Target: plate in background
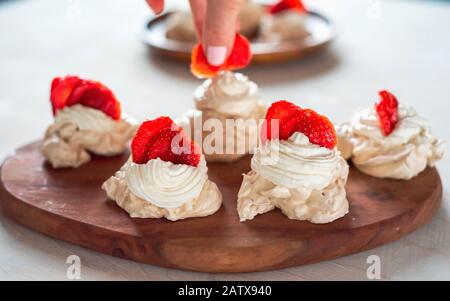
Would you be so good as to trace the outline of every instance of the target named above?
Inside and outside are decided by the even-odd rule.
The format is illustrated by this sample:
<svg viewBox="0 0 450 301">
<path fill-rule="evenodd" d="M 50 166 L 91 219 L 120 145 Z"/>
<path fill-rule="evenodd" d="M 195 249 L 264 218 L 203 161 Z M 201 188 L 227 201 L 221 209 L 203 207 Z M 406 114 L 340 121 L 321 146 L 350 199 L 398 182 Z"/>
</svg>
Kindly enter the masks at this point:
<svg viewBox="0 0 450 301">
<path fill-rule="evenodd" d="M 257 42 L 251 40 L 251 44 L 253 53 L 253 62 L 258 63 L 276 63 L 290 60 L 299 59 L 307 55 L 319 52 L 327 47 L 333 39 L 335 35 L 335 31 L 334 26 L 330 20 L 319 13 L 309 11 L 306 21 L 306 26 L 311 35 L 305 38 L 294 40 L 270 43 Z M 166 38 L 167 18 L 175 12 L 167 12 L 156 17 L 150 16 L 144 16 L 138 25 L 138 35 L 139 39 L 157 53 L 167 57 L 183 61 L 190 61 L 191 50 L 194 45 L 194 43 Z"/>
</svg>

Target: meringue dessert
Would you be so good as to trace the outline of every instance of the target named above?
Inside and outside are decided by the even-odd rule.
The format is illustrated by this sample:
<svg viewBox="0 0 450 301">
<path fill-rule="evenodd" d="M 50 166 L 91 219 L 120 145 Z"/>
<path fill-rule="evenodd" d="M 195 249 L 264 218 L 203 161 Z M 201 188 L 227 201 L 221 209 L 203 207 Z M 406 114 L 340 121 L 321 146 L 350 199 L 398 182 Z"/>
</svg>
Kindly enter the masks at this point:
<svg viewBox="0 0 450 301">
<path fill-rule="evenodd" d="M 282 0 L 277 4 L 269 8 L 269 14 L 265 14 L 261 20 L 259 38 L 260 42 L 277 42 L 303 39 L 309 36 L 310 34 L 305 25 L 308 14 L 306 9 L 300 0 Z"/>
<path fill-rule="evenodd" d="M 418 115 L 411 106 L 404 104 L 399 104 L 395 96 L 387 91 L 379 91 L 379 100 L 374 107 L 357 112 L 350 121 L 339 126 L 337 131 L 338 139 L 338 147 L 345 158 L 351 160 L 356 167 L 363 172 L 374 177 L 407 180 L 416 176 L 428 166 L 432 167 L 439 160 L 443 157 L 447 147 L 447 143 L 434 137 L 431 133 L 429 123 Z"/>
<path fill-rule="evenodd" d="M 120 104 L 113 94 L 107 87 L 96 81 L 82 79 L 76 76 L 57 77 L 52 81 L 50 99 L 52 104 L 54 116 L 54 123 L 47 128 L 42 148 L 43 155 L 54 168 L 77 167 L 91 160 L 91 154 L 102 156 L 114 156 L 122 153 L 128 148 L 128 143 L 137 129 L 136 123 L 133 119 L 122 114 Z"/>
<path fill-rule="evenodd" d="M 194 96 L 195 107 L 198 111 L 195 115 L 202 119 L 201 124 L 206 125 L 207 121 L 219 120 L 220 124 L 221 132 L 213 133 L 219 130 L 217 127 L 209 131 L 203 125 L 203 132 L 202 141 L 207 142 L 208 136 L 220 135 L 215 139 L 214 147 L 208 147 L 209 143 L 203 143 L 203 152 L 208 162 L 220 161 L 225 162 L 235 161 L 252 151 L 258 142 L 258 121 L 264 117 L 265 109 L 265 105 L 261 102 L 257 85 L 242 74 L 229 71 L 225 71 L 212 78 L 208 79 L 196 89 Z M 237 120 L 242 121 L 241 125 L 236 121 L 234 127 L 227 126 L 227 120 L 233 122 Z M 191 126 L 195 128 L 195 123 L 191 115 Z M 232 145 L 232 149 L 226 147 Z"/>
<path fill-rule="evenodd" d="M 257 150 L 251 161 L 251 171 L 244 175 L 243 181 L 238 194 L 237 209 L 241 222 L 252 219 L 256 216 L 278 208 L 290 219 L 302 220 L 320 224 L 332 222 L 348 213 L 349 205 L 346 195 L 345 186 L 350 168 L 336 147 L 336 134 L 332 123 L 325 117 L 309 109 L 302 109 L 295 105 L 286 101 L 279 101 L 272 104 L 266 113 L 266 119 L 261 132 L 263 143 Z M 278 127 L 273 127 L 278 122 Z"/>
<path fill-rule="evenodd" d="M 186 11 L 180 11 L 169 15 L 167 22 L 166 37 L 170 39 L 186 42 L 197 42 L 197 33 L 193 19 L 192 14 Z M 241 10 L 238 16 L 240 33 L 249 38 L 251 38 L 256 35 L 264 10 L 262 6 L 254 3 L 251 1 L 246 1 Z"/>
<path fill-rule="evenodd" d="M 222 197 L 218 187 L 208 179 L 206 162 L 203 156 L 199 152 L 198 146 L 187 137 L 182 129 L 178 128 L 169 117 L 161 117 L 154 120 L 143 122 L 132 141 L 132 156 L 116 174 L 103 183 L 102 188 L 109 198 L 113 200 L 132 217 L 145 218 L 165 218 L 172 221 L 194 217 L 202 217 L 214 214 L 221 207 Z"/>
</svg>

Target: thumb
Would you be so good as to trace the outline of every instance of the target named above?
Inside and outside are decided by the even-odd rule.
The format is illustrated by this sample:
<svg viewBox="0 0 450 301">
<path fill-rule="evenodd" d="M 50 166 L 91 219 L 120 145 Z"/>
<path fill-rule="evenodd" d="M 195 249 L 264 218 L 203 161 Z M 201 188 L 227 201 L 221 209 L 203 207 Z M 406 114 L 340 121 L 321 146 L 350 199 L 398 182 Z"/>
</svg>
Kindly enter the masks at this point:
<svg viewBox="0 0 450 301">
<path fill-rule="evenodd" d="M 203 32 L 203 42 L 205 54 L 210 65 L 218 66 L 223 64 L 231 51 L 236 33 L 236 24 L 243 0 L 208 0 L 207 4 L 206 15 Z"/>
</svg>

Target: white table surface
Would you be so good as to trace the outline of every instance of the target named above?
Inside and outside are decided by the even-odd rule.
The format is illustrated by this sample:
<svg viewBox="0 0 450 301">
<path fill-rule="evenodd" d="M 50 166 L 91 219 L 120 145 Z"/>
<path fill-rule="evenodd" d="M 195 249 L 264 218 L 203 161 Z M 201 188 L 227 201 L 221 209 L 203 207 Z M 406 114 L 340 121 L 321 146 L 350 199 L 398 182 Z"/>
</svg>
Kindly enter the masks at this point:
<svg viewBox="0 0 450 301">
<path fill-rule="evenodd" d="M 136 18 L 148 10 L 143 0 L 132 1 L 114 0 L 74 0 L 68 1 L 44 0 L 0 1 L 0 145 L 0 160 L 20 145 L 40 138 L 51 119 L 48 97 L 50 80 L 56 75 L 81 74 L 102 81 L 113 89 L 129 113 L 141 119 L 167 114 L 176 117 L 192 106 L 191 94 L 199 82 L 190 74 L 188 66 L 152 56 L 134 36 Z M 429 119 L 436 135 L 450 142 L 450 5 L 433 1 L 314 0 L 309 2 L 334 19 L 338 25 L 339 36 L 329 51 L 303 61 L 276 66 L 254 66 L 244 72 L 260 85 L 264 101 L 269 102 L 281 98 L 289 99 L 328 115 L 338 122 L 350 117 L 354 110 L 371 105 L 375 100 L 377 91 L 384 88 L 393 90 L 400 100 L 414 105 L 421 115 Z M 366 280 L 367 257 L 373 253 L 381 258 L 381 279 L 450 279 L 450 207 L 449 203 L 450 155 L 438 164 L 444 185 L 443 205 L 431 222 L 412 234 L 396 242 L 362 253 L 312 265 L 269 272 L 240 274 L 213 274 L 178 271 L 133 262 L 97 253 L 74 245 L 49 238 L 18 225 L 0 213 L 0 280 L 66 280 L 66 257 L 74 253 L 81 258 L 81 279 L 86 280 L 290 280 Z"/>
</svg>

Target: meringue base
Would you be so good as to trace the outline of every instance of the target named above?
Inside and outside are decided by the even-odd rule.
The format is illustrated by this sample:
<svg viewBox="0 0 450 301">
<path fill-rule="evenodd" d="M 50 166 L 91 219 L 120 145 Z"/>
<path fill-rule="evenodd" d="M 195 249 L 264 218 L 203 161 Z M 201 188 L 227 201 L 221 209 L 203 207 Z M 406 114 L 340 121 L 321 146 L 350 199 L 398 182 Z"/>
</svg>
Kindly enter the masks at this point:
<svg viewBox="0 0 450 301">
<path fill-rule="evenodd" d="M 220 209 L 222 202 L 222 196 L 216 184 L 208 180 L 205 183 L 198 197 L 193 199 L 189 200 L 179 207 L 173 208 L 163 208 L 155 205 L 150 202 L 138 197 L 131 192 L 128 187 L 125 178 L 125 173 L 128 168 L 129 162 L 127 162 L 116 174 L 103 183 L 102 188 L 110 199 L 114 200 L 119 206 L 129 213 L 130 217 L 139 218 L 163 218 L 173 221 L 194 217 L 205 217 L 213 214 Z"/>
<path fill-rule="evenodd" d="M 328 186 L 321 190 L 312 189 L 301 187 L 294 189 L 276 185 L 270 181 L 265 179 L 254 171 L 251 171 L 245 175 L 240 189 L 238 194 L 237 209 L 241 222 L 253 219 L 256 215 L 265 213 L 278 207 L 289 219 L 304 220 L 319 224 L 328 223 L 342 217 L 348 213 L 349 209 L 349 205 L 344 187 L 348 176 L 348 166 L 342 158 L 340 172 L 336 178 Z"/>
<path fill-rule="evenodd" d="M 53 124 L 46 131 L 43 145 L 41 151 L 54 168 L 59 168 L 72 167 L 76 168 L 90 161 L 91 157 L 90 153 L 102 156 L 114 156 L 122 153 L 128 148 L 128 142 L 134 134 L 137 128 L 133 125 L 124 120 L 120 120 L 117 124 L 117 130 L 108 132 L 100 132 L 92 130 L 79 130 L 77 126 L 71 123 Z"/>
</svg>

